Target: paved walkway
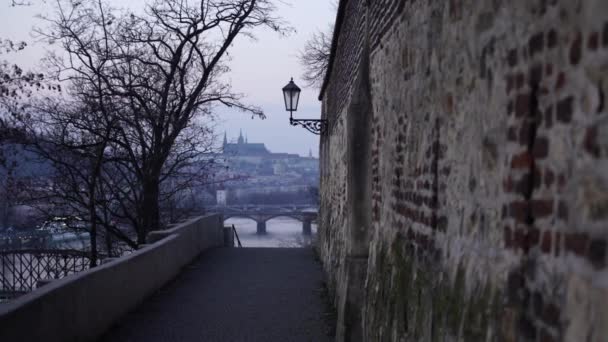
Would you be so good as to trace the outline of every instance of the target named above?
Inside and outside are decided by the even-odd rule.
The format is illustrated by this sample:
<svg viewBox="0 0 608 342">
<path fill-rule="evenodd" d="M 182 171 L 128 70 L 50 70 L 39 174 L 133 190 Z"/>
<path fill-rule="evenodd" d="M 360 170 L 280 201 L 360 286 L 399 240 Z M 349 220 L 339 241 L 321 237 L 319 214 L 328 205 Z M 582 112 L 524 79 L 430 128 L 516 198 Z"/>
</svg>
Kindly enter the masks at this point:
<svg viewBox="0 0 608 342">
<path fill-rule="evenodd" d="M 124 318 L 119 325 L 110 330 L 101 342 L 205 341 L 333 341 L 330 332 L 334 323 L 328 319 L 327 308 L 322 298 L 322 282 L 323 278 L 321 266 L 316 262 L 310 249 L 233 248 L 229 249 L 215 249 L 204 253 L 173 282 Z"/>
</svg>

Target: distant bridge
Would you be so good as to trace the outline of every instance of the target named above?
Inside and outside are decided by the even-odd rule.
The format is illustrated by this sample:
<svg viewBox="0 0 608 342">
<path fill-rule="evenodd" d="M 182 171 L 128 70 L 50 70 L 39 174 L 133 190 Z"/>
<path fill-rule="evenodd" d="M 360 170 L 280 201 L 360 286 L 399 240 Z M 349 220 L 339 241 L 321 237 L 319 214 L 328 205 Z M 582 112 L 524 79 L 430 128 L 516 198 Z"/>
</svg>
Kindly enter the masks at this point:
<svg viewBox="0 0 608 342">
<path fill-rule="evenodd" d="M 222 214 L 225 221 L 231 218 L 248 218 L 257 222 L 257 234 L 264 234 L 267 232 L 266 227 L 266 222 L 274 218 L 281 217 L 288 217 L 302 222 L 302 230 L 304 235 L 310 235 L 312 231 L 312 223 L 317 220 L 318 214 L 318 207 L 313 205 L 227 205 L 225 206 L 215 206 L 206 208 L 208 212 Z"/>
</svg>

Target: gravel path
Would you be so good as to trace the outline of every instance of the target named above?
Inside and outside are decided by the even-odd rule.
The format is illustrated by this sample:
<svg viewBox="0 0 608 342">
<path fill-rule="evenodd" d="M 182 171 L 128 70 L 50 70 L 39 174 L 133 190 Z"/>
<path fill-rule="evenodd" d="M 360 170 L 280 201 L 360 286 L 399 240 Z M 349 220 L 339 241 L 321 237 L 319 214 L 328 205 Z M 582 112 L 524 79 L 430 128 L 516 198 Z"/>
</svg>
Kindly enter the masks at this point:
<svg viewBox="0 0 608 342">
<path fill-rule="evenodd" d="M 178 278 L 121 320 L 119 324 L 111 329 L 101 340 L 105 342 L 208 341 L 332 341 L 331 331 L 333 323 L 329 317 L 322 289 L 323 279 L 322 268 L 314 259 L 312 249 L 240 248 L 224 248 L 207 251 L 183 271 Z"/>
</svg>

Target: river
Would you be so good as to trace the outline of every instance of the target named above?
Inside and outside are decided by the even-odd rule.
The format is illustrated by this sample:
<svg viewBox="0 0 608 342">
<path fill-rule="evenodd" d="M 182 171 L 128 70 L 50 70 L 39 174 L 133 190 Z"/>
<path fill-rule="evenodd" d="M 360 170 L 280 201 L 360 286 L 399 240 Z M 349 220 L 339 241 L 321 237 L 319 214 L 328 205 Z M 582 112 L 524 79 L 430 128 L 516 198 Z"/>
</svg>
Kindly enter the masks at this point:
<svg viewBox="0 0 608 342">
<path fill-rule="evenodd" d="M 316 238 L 317 230 L 317 224 L 312 224 L 312 235 L 306 236 L 302 234 L 302 223 L 294 219 L 283 217 L 277 217 L 266 222 L 267 234 L 263 235 L 258 235 L 256 222 L 250 219 L 237 218 L 233 218 L 226 220 L 226 226 L 234 224 L 243 247 L 260 247 L 283 248 L 294 248 L 310 246 Z"/>
</svg>

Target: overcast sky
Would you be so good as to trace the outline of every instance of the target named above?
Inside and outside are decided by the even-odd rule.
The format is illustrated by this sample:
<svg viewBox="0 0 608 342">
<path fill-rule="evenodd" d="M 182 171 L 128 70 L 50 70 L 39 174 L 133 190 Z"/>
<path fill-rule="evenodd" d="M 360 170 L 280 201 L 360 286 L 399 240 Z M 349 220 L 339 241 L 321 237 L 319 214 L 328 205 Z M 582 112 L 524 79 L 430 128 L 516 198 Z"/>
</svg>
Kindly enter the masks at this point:
<svg viewBox="0 0 608 342">
<path fill-rule="evenodd" d="M 302 89 L 299 111 L 293 115 L 299 118 L 320 118 L 320 103 L 317 99 L 319 90 L 312 88 L 307 88 L 301 80 L 302 69 L 297 58 L 298 51 L 302 49 L 305 42 L 315 30 L 325 30 L 335 19 L 335 8 L 330 0 L 282 0 L 277 2 L 280 16 L 296 29 L 296 33 L 284 38 L 268 30 L 258 30 L 255 42 L 245 37 L 238 38 L 230 52 L 232 59 L 230 63 L 231 71 L 228 77 L 232 84 L 233 90 L 246 95 L 245 102 L 261 107 L 267 116 L 266 120 L 252 119 L 250 115 L 235 110 L 219 108 L 218 113 L 219 120 L 217 132 L 221 138 L 226 130 L 229 140 L 236 139 L 241 129 L 248 136 L 249 142 L 264 142 L 272 152 L 286 152 L 307 155 L 310 149 L 314 156 L 318 156 L 318 137 L 302 128 L 289 126 L 288 114 L 285 110 L 281 90 L 292 77 Z M 48 10 L 52 0 L 46 4 L 22 8 L 9 7 L 10 0 L 0 0 L 0 27 L 0 38 L 28 41 L 30 47 L 17 55 L 9 56 L 9 60 L 17 60 L 26 67 L 35 67 L 37 62 L 44 53 L 44 46 L 33 41 L 31 34 L 32 27 L 43 25 L 35 16 Z M 119 6 L 127 4 L 131 7 L 141 6 L 146 0 L 111 0 Z"/>
</svg>

